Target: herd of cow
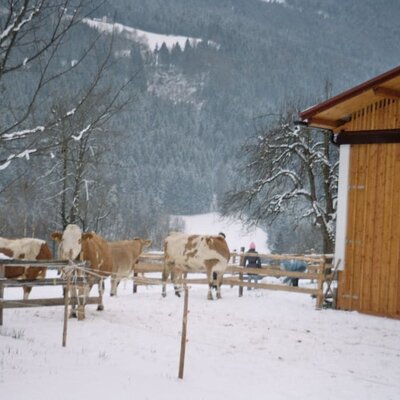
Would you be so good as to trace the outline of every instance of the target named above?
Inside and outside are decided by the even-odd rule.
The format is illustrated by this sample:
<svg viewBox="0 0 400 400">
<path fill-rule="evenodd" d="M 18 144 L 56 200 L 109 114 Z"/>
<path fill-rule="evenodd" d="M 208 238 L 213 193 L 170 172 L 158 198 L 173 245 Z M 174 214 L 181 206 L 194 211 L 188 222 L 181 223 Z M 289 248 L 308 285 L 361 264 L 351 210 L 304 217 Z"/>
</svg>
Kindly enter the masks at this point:
<svg viewBox="0 0 400 400">
<path fill-rule="evenodd" d="M 89 293 L 93 285 L 98 284 L 100 301 L 98 309 L 103 309 L 102 298 L 104 290 L 102 283 L 104 278 L 111 276 L 111 296 L 116 295 L 118 285 L 122 279 L 130 276 L 137 261 L 144 248 L 151 245 L 151 241 L 139 238 L 113 242 L 109 242 L 94 232 L 83 232 L 78 225 L 70 224 L 61 232 L 55 232 L 51 234 L 51 238 L 58 243 L 58 260 L 87 261 L 91 272 L 87 277 L 88 284 L 85 295 Z M 175 294 L 179 296 L 178 280 L 181 274 L 193 270 L 206 272 L 209 284 L 208 299 L 213 299 L 212 288 L 216 289 L 217 298 L 221 298 L 220 288 L 223 275 L 227 267 L 230 256 L 230 252 L 223 233 L 214 236 L 204 235 L 189 235 L 181 233 L 172 233 L 164 240 L 164 268 L 162 278 L 163 282 L 162 295 L 166 295 L 166 282 L 170 275 L 175 289 Z M 26 238 L 14 239 L 0 238 L 0 252 L 4 255 L 0 258 L 6 258 L 32 260 L 52 260 L 53 256 L 46 241 L 34 238 Z M 6 266 L 5 271 L 5 278 L 36 279 L 44 278 L 46 274 L 46 267 L 32 267 Z M 24 299 L 28 298 L 31 288 L 24 286 Z M 84 319 L 84 308 L 78 311 L 78 318 Z"/>
</svg>

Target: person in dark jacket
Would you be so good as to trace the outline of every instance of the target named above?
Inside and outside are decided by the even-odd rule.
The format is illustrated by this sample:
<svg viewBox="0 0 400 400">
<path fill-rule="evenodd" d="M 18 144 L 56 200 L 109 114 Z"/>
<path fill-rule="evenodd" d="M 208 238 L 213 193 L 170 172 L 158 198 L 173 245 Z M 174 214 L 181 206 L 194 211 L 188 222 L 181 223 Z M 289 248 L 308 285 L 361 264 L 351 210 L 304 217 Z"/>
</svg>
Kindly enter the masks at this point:
<svg viewBox="0 0 400 400">
<path fill-rule="evenodd" d="M 249 255 L 245 256 L 244 261 L 244 267 L 251 268 L 261 268 L 261 261 L 257 251 L 256 252 L 256 247 L 254 242 L 251 242 L 247 251 L 247 253 L 251 253 L 251 255 Z M 257 274 L 248 273 L 248 281 L 250 284 L 253 279 L 255 284 L 259 282 L 260 276 Z M 251 286 L 246 289 L 251 290 Z"/>
</svg>

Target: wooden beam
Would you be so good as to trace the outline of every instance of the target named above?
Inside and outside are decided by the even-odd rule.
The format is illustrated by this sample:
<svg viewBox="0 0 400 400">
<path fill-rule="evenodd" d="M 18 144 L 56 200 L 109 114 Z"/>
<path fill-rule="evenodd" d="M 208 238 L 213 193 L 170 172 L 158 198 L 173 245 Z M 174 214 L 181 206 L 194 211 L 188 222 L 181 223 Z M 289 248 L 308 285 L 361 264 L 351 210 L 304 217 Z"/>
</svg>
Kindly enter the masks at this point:
<svg viewBox="0 0 400 400">
<path fill-rule="evenodd" d="M 331 129 L 336 129 L 350 121 L 350 117 L 343 118 L 338 120 L 333 120 L 322 118 L 317 117 L 313 117 L 308 119 L 308 124 L 309 126 L 313 126 L 313 125 L 325 127 Z"/>
<path fill-rule="evenodd" d="M 371 144 L 394 143 L 400 143 L 400 129 L 389 129 L 387 130 L 381 130 L 359 131 L 342 131 L 335 135 L 333 139 L 334 143 L 339 145 L 346 144 Z"/>
<path fill-rule="evenodd" d="M 36 307 L 59 306 L 65 306 L 65 301 L 63 296 L 59 298 L 52 298 L 32 299 L 22 300 L 24 299 L 4 300 L 5 299 L 0 300 L 0 306 L 5 309 L 8 308 L 17 308 Z M 85 305 L 99 304 L 99 297 L 88 297 L 85 301 Z M 78 305 L 77 298 L 70 298 L 70 305 Z"/>
<path fill-rule="evenodd" d="M 375 95 L 385 97 L 396 98 L 400 98 L 400 90 L 393 89 L 384 87 L 377 87 L 373 89 Z"/>
<path fill-rule="evenodd" d="M 323 118 L 313 117 L 308 119 L 308 123 L 310 126 L 317 125 L 326 127 L 331 128 L 336 128 L 339 126 L 337 122 L 338 121 L 325 119 Z"/>
</svg>

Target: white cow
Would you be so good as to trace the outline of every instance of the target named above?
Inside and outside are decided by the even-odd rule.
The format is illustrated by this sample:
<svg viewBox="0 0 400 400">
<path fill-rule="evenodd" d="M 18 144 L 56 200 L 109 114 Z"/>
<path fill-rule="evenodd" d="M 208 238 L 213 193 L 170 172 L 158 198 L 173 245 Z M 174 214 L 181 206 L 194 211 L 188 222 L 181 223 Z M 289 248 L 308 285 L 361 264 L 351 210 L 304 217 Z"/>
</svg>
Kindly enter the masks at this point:
<svg viewBox="0 0 400 400">
<path fill-rule="evenodd" d="M 199 235 L 192 235 L 180 233 L 172 233 L 164 240 L 164 262 L 162 296 L 166 297 L 166 282 L 170 274 L 175 288 L 175 294 L 179 296 L 179 289 L 176 283 L 177 276 L 182 272 L 199 271 L 206 271 L 209 286 L 208 295 L 208 299 L 213 300 L 212 288 L 216 288 L 217 298 L 221 298 L 220 286 L 221 286 L 223 275 L 227 267 L 230 256 L 230 252 L 227 244 L 225 240 L 225 235 L 221 233 L 217 236 Z"/>
<path fill-rule="evenodd" d="M 113 264 L 111 250 L 107 242 L 100 236 L 93 232 L 83 232 L 79 226 L 74 224 L 68 224 L 63 232 L 53 232 L 51 235 L 52 239 L 59 243 L 58 255 L 61 260 L 76 260 L 88 262 L 91 273 L 86 276 L 87 280 L 87 287 L 78 289 L 78 295 L 84 299 L 88 296 L 93 285 L 97 284 L 99 289 L 99 299 L 98 310 L 104 310 L 103 299 L 103 278 L 107 277 L 112 274 Z M 85 301 L 78 304 L 77 313 L 74 306 L 71 311 L 71 316 L 77 316 L 79 320 L 85 319 Z"/>
<path fill-rule="evenodd" d="M 52 254 L 47 244 L 44 240 L 33 238 L 27 238 L 11 239 L 0 237 L 0 253 L 1 253 L 10 258 L 28 260 L 52 260 Z M 38 267 L 40 266 L 30 267 L 9 266 L 5 268 L 5 277 L 11 279 L 15 278 L 32 280 L 35 279 L 41 279 L 45 278 L 47 269 L 46 267 Z M 24 286 L 24 299 L 28 299 L 31 288 L 30 286 Z"/>
</svg>

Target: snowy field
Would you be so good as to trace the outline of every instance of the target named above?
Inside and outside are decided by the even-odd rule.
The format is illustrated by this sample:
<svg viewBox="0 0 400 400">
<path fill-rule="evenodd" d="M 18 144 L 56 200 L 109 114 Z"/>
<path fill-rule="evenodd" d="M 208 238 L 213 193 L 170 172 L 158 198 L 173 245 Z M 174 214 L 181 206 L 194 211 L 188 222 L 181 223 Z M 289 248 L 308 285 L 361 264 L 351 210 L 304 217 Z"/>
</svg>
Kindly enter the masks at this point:
<svg viewBox="0 0 400 400">
<path fill-rule="evenodd" d="M 161 287 L 139 287 L 137 295 L 132 294 L 132 281 L 121 282 L 117 297 L 109 297 L 109 279 L 107 279 L 104 312 L 97 312 L 95 305 L 86 306 L 86 321 L 68 320 L 67 346 L 62 348 L 63 307 L 4 310 L 4 323 L 0 330 L 0 400 L 79 400 L 83 399 L 110 400 L 169 400 L 224 400 L 282 399 L 327 400 L 398 400 L 400 396 L 400 321 L 335 310 L 315 310 L 315 300 L 308 295 L 264 290 L 244 291 L 244 297 L 238 298 L 238 287 L 222 286 L 222 300 L 208 301 L 206 286 L 193 286 L 189 293 L 188 338 L 183 379 L 178 379 L 183 307 L 183 299 L 174 296 L 172 287 L 168 286 L 168 297 L 161 298 Z M 222 219 L 215 213 L 185 217 L 185 232 L 213 234 L 224 231 L 231 250 L 255 241 L 260 252 L 268 252 L 266 233 L 257 228 L 248 231 L 238 223 Z M 33 288 L 30 298 L 57 297 L 61 295 L 61 287 Z M 22 288 L 5 290 L 5 299 L 22 299 Z"/>
<path fill-rule="evenodd" d="M 184 378 L 178 380 L 179 354 L 182 323 L 183 299 L 174 296 L 170 286 L 167 298 L 161 298 L 161 287 L 139 287 L 137 295 L 132 294 L 132 281 L 121 283 L 117 297 L 109 297 L 109 280 L 106 280 L 105 311 L 99 313 L 92 304 L 86 307 L 86 321 L 69 320 L 67 347 L 62 348 L 63 307 L 4 310 L 4 325 L 0 329 L 0 399 L 17 400 L 144 399 L 188 399 L 201 400 L 286 399 L 327 400 L 331 399 L 396 400 L 400 398 L 400 322 L 356 313 L 330 310 L 315 310 L 315 300 L 307 295 L 262 290 L 244 291 L 244 297 L 238 298 L 238 288 L 222 287 L 223 300 L 206 301 L 207 287 L 197 286 L 191 288 L 189 294 L 188 339 L 187 345 Z M 32 297 L 57 296 L 62 291 L 60 287 L 33 288 Z M 22 298 L 22 289 L 5 289 L 6 298 Z"/>
</svg>

